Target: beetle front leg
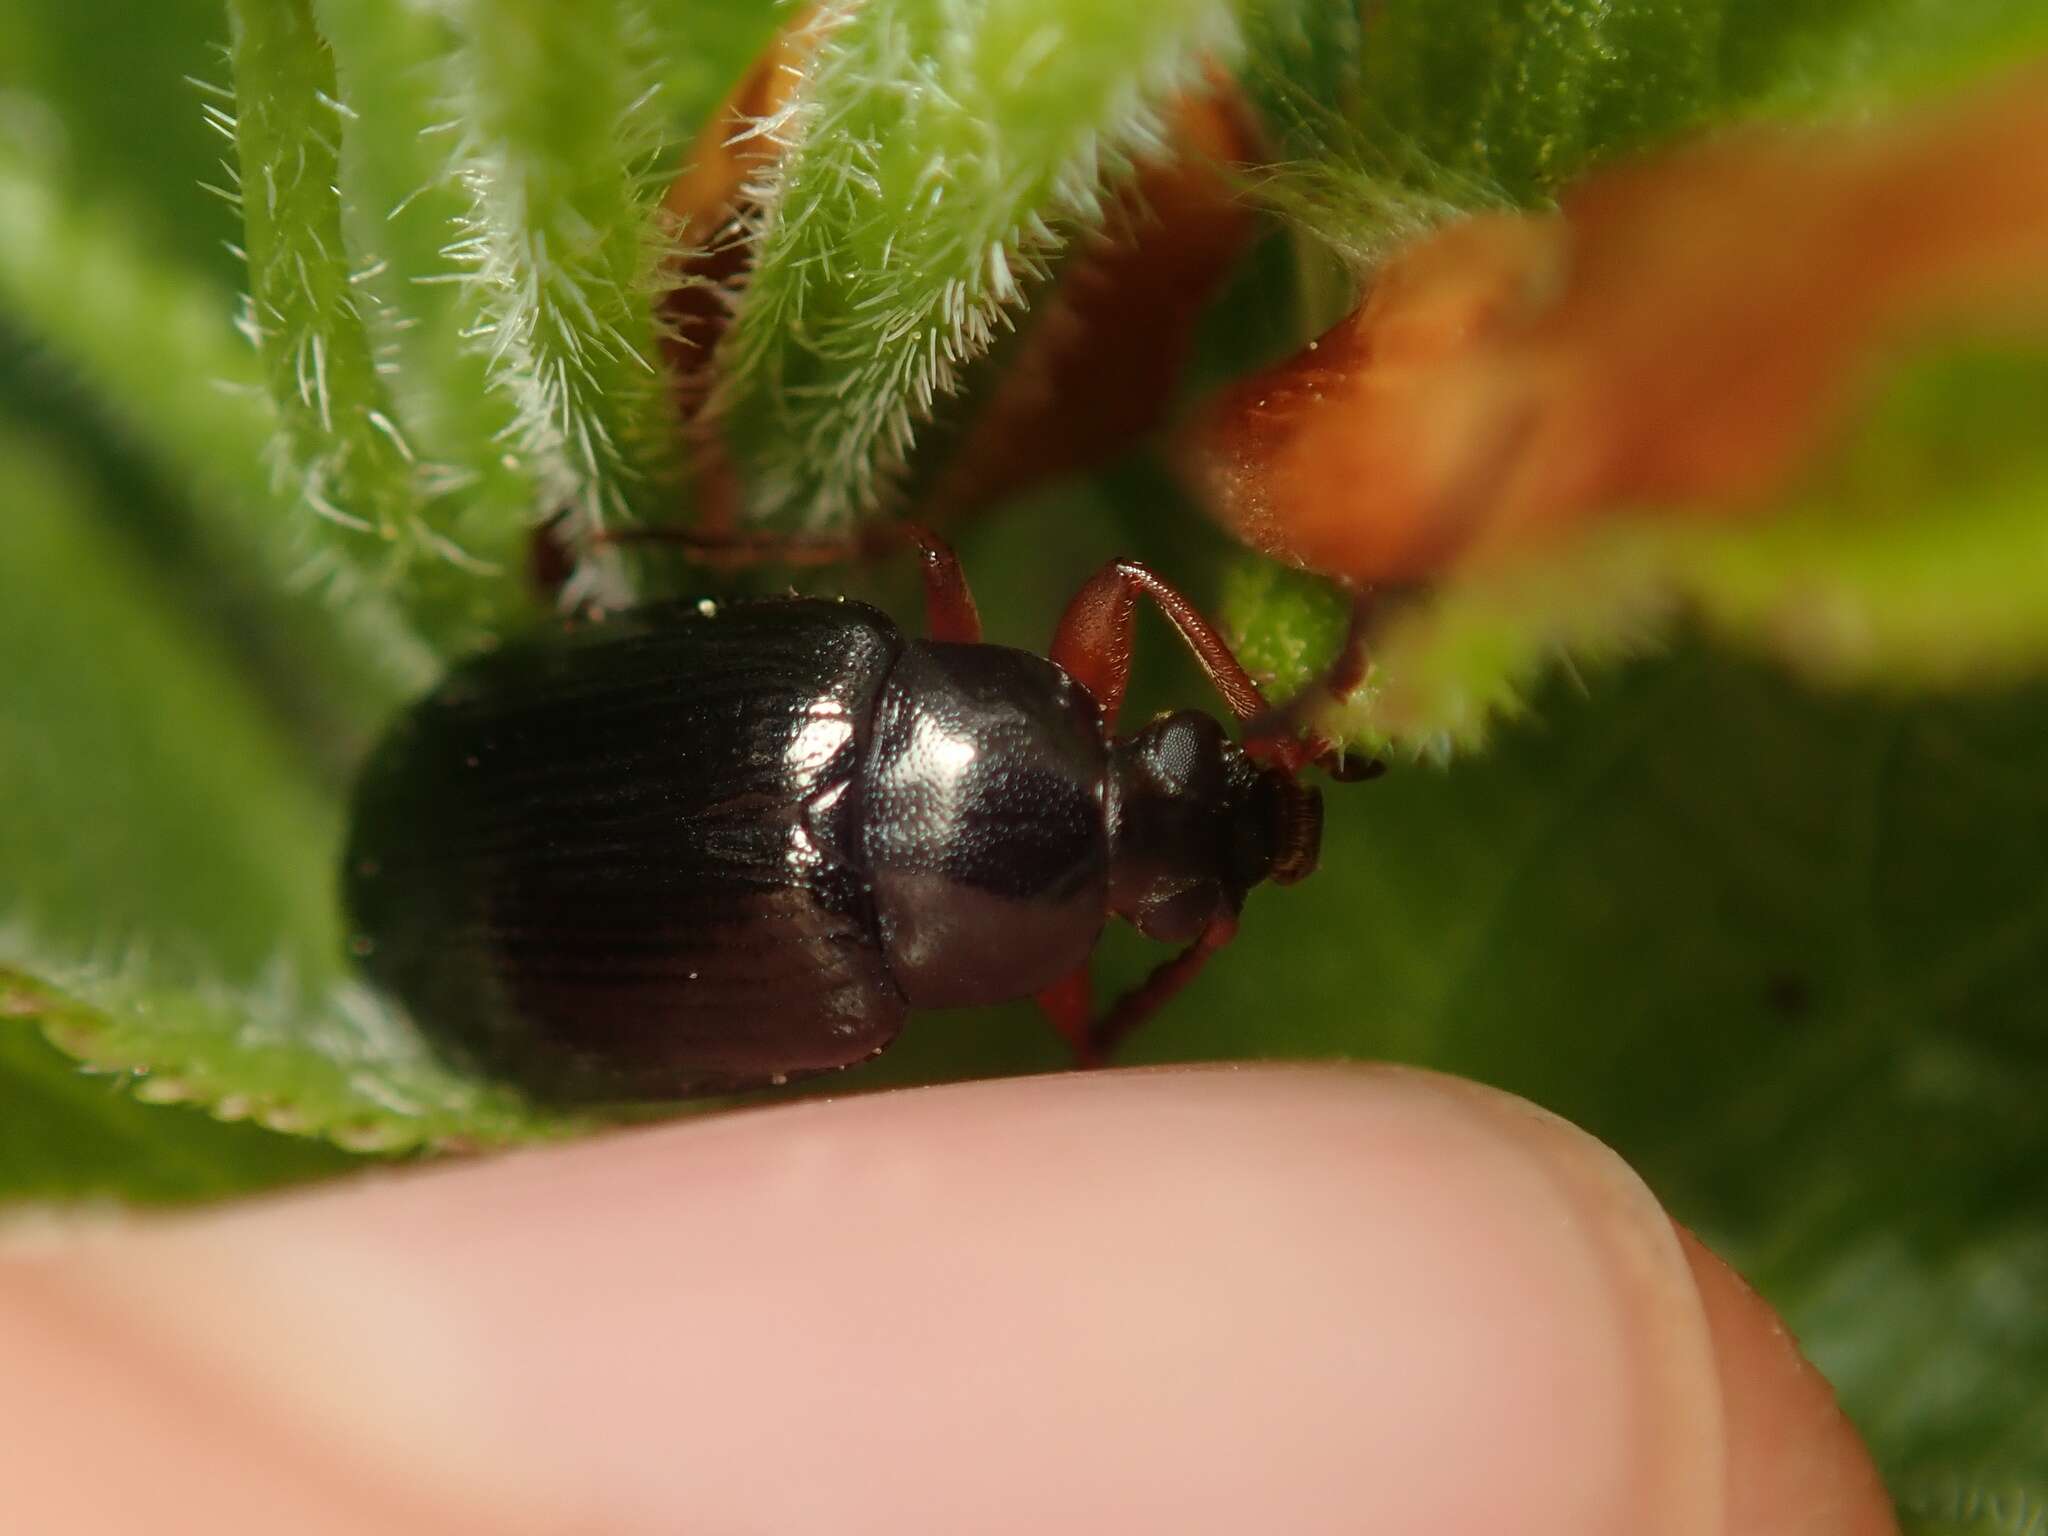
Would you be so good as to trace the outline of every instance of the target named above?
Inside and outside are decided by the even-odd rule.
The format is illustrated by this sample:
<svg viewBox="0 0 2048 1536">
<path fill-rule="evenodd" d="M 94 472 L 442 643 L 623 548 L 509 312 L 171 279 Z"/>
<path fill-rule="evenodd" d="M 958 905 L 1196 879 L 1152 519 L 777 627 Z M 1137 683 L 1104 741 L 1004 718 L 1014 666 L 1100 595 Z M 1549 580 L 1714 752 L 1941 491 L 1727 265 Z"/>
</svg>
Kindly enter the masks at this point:
<svg viewBox="0 0 2048 1536">
<path fill-rule="evenodd" d="M 1333 741 L 1313 732 L 1304 736 L 1300 729 L 1315 706 L 1344 700 L 1362 684 L 1369 664 L 1367 642 L 1378 621 L 1378 599 L 1370 590 L 1357 595 L 1345 643 L 1328 675 L 1287 705 L 1273 708 L 1220 633 L 1188 598 L 1146 566 L 1132 560 L 1118 560 L 1103 568 L 1077 594 L 1063 614 L 1049 653 L 1053 660 L 1090 690 L 1101 709 L 1105 732 L 1113 732 L 1131 668 L 1136 602 L 1141 594 L 1151 599 L 1189 647 L 1203 673 L 1245 729 L 1244 746 L 1250 755 L 1296 774 L 1314 762 L 1341 779 L 1373 778 L 1383 766 L 1370 760 L 1351 767 L 1340 762 Z"/>
<path fill-rule="evenodd" d="M 1239 924 L 1233 917 L 1214 918 L 1193 942 L 1154 969 L 1145 980 L 1121 996 L 1105 1013 L 1093 1017 L 1090 971 L 1085 963 L 1059 982 L 1035 995 L 1036 1004 L 1074 1051 L 1076 1067 L 1086 1069 L 1106 1065 L 1127 1037 L 1197 977 L 1210 958 L 1234 938 Z"/>
<path fill-rule="evenodd" d="M 1156 967 L 1141 984 L 1122 995 L 1114 1005 L 1090 1026 L 1089 1048 L 1094 1061 L 1106 1061 L 1129 1035 L 1194 980 L 1215 953 L 1227 945 L 1236 935 L 1238 924 L 1233 916 L 1214 918 L 1200 935 L 1178 954 Z"/>
<path fill-rule="evenodd" d="M 1113 732 L 1128 681 L 1132 657 L 1136 602 L 1141 593 L 1151 599 L 1186 642 L 1204 673 L 1240 722 L 1262 716 L 1269 708 L 1255 681 L 1238 661 L 1224 637 L 1180 591 L 1141 563 L 1121 558 L 1104 567 L 1081 588 L 1062 615 L 1049 651 L 1050 658 L 1089 690 L 1100 708 L 1105 734 Z"/>
</svg>

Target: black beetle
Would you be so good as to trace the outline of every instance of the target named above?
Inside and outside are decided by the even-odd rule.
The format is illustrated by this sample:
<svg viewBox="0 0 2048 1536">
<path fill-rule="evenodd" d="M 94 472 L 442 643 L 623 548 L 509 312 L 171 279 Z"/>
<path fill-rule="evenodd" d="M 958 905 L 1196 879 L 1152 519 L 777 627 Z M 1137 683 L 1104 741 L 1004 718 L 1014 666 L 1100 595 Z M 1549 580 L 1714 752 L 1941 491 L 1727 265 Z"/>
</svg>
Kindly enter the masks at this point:
<svg viewBox="0 0 2048 1536">
<path fill-rule="evenodd" d="M 1142 565 L 1115 561 L 1083 588 L 1065 613 L 1049 658 L 981 642 L 978 614 L 950 550 L 921 531 L 930 639 L 911 640 L 884 614 L 860 602 L 784 597 L 729 604 L 664 604 L 562 621 L 552 633 L 472 658 L 401 719 L 372 757 L 357 787 L 344 878 L 355 955 L 453 1058 L 551 1100 L 663 1098 L 749 1089 L 855 1064 L 882 1050 L 910 1010 L 1036 997 L 1085 1063 L 1099 1060 L 1131 1026 L 1170 996 L 1232 935 L 1248 890 L 1308 875 L 1320 852 L 1321 799 L 1298 775 L 1325 747 L 1284 733 L 1238 746 L 1209 715 L 1183 710 L 1116 737 L 1138 594 L 1157 601 L 1240 720 L 1266 716 L 1259 690 L 1196 608 Z M 1087 960 L 1109 913 L 1183 949 L 1101 1019 L 1090 1019 Z"/>
</svg>

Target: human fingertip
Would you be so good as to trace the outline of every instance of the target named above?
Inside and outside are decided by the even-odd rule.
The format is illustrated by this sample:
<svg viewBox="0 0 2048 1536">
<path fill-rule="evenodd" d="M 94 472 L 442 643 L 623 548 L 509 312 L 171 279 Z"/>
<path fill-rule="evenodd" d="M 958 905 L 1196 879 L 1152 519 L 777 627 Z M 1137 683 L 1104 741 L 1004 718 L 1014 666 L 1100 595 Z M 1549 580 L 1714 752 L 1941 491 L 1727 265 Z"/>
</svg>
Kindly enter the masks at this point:
<svg viewBox="0 0 2048 1536">
<path fill-rule="evenodd" d="M 1749 1340 L 1757 1318 L 1725 1309 L 1643 1182 L 1594 1139 L 1515 1098 L 1428 1073 L 1355 1067 L 1099 1073 L 969 1085 L 724 1116 L 328 1191 L 117 1237 L 59 1263 L 77 1306 L 151 1329 L 164 1358 L 204 1372 L 263 1429 L 251 1442 L 311 1449 L 328 1479 L 383 1504 L 444 1510 L 435 1528 L 808 1531 L 1121 1529 L 1429 1532 L 1429 1536 L 1733 1536 L 1744 1490 L 1729 1482 L 1750 1400 L 1723 1390 L 1720 1325 Z"/>
<path fill-rule="evenodd" d="M 1837 1401 L 1833 1388 L 1804 1355 L 1778 1315 L 1754 1289 L 1688 1230 L 1679 1233 L 1712 1333 L 1723 1406 L 1727 1467 L 1727 1528 L 1744 1536 L 1896 1536 L 1899 1528 L 1893 1504 L 1866 1448 Z"/>
</svg>

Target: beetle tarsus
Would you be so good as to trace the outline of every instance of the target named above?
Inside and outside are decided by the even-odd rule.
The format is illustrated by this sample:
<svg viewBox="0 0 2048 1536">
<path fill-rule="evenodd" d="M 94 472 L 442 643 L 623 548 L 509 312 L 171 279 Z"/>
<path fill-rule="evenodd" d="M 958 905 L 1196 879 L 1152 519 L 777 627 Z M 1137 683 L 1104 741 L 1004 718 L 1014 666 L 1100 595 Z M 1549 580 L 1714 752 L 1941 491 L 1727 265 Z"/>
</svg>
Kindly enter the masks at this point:
<svg viewBox="0 0 2048 1536">
<path fill-rule="evenodd" d="M 1316 723 L 1327 711 L 1341 707 L 1363 686 L 1371 670 L 1371 647 L 1392 612 L 1418 595 L 1419 588 L 1381 586 L 1354 587 L 1344 640 L 1325 672 L 1286 701 L 1245 722 L 1245 748 L 1252 756 L 1300 771 L 1313 764 L 1339 782 L 1359 782 L 1378 777 L 1386 768 L 1377 758 L 1347 759 L 1343 745 L 1321 731 Z"/>
</svg>

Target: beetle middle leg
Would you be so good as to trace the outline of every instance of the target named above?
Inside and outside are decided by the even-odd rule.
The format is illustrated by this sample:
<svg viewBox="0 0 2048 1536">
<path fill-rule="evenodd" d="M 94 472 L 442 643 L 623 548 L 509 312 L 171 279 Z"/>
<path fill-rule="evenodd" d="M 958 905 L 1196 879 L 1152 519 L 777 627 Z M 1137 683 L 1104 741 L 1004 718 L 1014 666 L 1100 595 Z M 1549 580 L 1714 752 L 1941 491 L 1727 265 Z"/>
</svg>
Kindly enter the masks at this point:
<svg viewBox="0 0 2048 1536">
<path fill-rule="evenodd" d="M 543 599 L 561 601 L 586 551 L 603 547 L 654 546 L 673 549 L 695 564 L 719 571 L 749 570 L 767 566 L 813 568 L 848 563 L 894 551 L 903 536 L 893 528 L 864 530 L 850 535 L 787 534 L 769 531 L 731 531 L 696 526 L 640 525 L 587 531 L 578 538 L 566 532 L 570 513 L 562 511 L 535 526 L 531 535 L 528 560 L 530 581 Z"/>
<path fill-rule="evenodd" d="M 930 639 L 944 642 L 973 644 L 982 641 L 981 619 L 971 591 L 953 548 L 921 524 L 903 524 L 903 533 L 918 545 L 920 556 L 920 574 L 924 588 L 927 634 Z"/>
<path fill-rule="evenodd" d="M 979 643 L 983 633 L 973 595 L 952 548 L 923 525 L 908 523 L 872 523 L 849 535 L 784 534 L 771 531 L 730 531 L 650 525 L 603 530 L 590 536 L 592 543 L 614 545 L 657 545 L 677 549 L 697 564 L 712 568 L 747 569 L 763 566 L 819 567 L 880 558 L 910 543 L 918 547 L 929 639 L 960 643 Z M 559 592 L 573 570 L 573 555 L 559 535 L 559 517 L 536 529 L 533 563 L 536 582 L 548 591 Z"/>
<path fill-rule="evenodd" d="M 847 534 L 792 534 L 769 531 L 717 531 L 661 525 L 638 525 L 605 530 L 591 535 L 594 543 L 614 545 L 661 545 L 681 550 L 695 563 L 715 568 L 746 569 L 767 565 L 814 567 L 849 563 L 884 553 L 896 547 L 896 536 L 867 532 Z"/>
<path fill-rule="evenodd" d="M 701 564 L 818 566 L 850 563 L 890 554 L 907 542 L 918 547 L 929 639 L 957 643 L 980 643 L 982 632 L 978 610 L 954 550 L 926 527 L 913 523 L 872 524 L 850 535 L 783 535 L 770 532 L 714 533 L 657 527 L 625 528 L 598 536 L 611 543 L 662 543 L 686 549 Z"/>
<path fill-rule="evenodd" d="M 1078 1067 L 1089 1068 L 1104 1065 L 1127 1037 L 1197 977 L 1210 958 L 1234 938 L 1238 927 L 1234 919 L 1219 918 L 1211 922 L 1194 941 L 1154 968 L 1143 981 L 1122 995 L 1102 1015 L 1093 1014 L 1089 968 L 1085 965 L 1036 997 L 1037 1004 L 1073 1049 Z"/>
</svg>

